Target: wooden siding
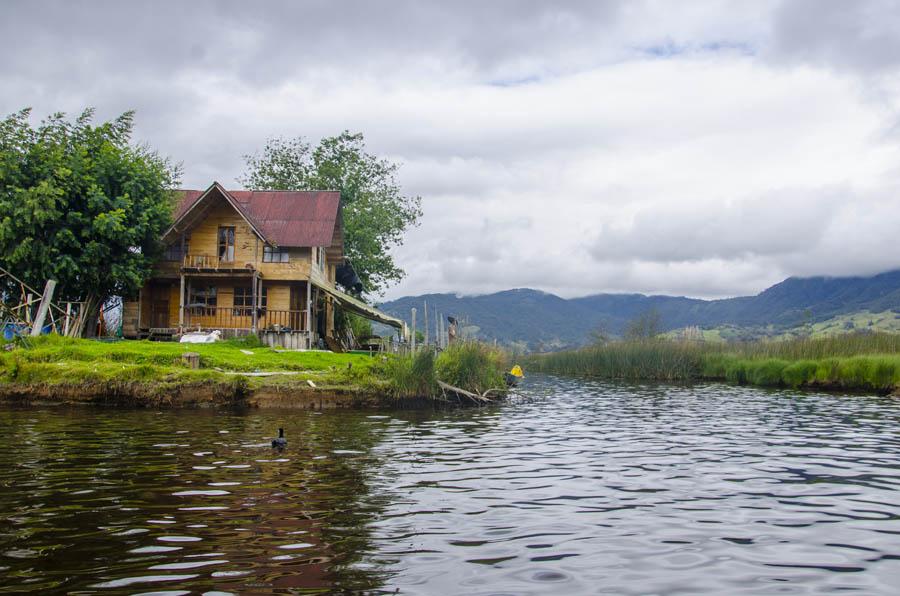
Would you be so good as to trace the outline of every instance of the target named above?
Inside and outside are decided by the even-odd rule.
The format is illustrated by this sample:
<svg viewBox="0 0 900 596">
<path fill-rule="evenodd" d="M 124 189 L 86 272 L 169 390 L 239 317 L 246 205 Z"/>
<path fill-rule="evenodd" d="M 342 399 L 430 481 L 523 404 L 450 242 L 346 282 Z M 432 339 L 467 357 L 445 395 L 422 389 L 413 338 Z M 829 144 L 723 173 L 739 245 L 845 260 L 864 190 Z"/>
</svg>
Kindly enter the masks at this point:
<svg viewBox="0 0 900 596">
<path fill-rule="evenodd" d="M 236 286 L 249 287 L 252 269 L 259 271 L 262 284 L 267 290 L 267 309 L 274 311 L 306 310 L 306 280 L 319 286 L 334 289 L 337 266 L 342 256 L 343 231 L 337 225 L 331 247 L 288 247 L 289 261 L 285 263 L 263 262 L 264 244 L 241 215 L 222 198 L 208 206 L 202 217 L 187 233 L 187 255 L 196 256 L 207 255 L 213 267 L 218 264 L 220 271 L 188 269 L 182 273 L 182 262 L 162 261 L 155 266 L 154 276 L 142 290 L 139 303 L 131 303 L 129 314 L 135 328 L 165 327 L 176 328 L 180 318 L 180 277 L 185 276 L 185 303 L 189 303 L 189 288 L 214 286 L 217 290 L 216 303 L 217 309 L 232 309 L 234 304 L 234 290 Z M 218 232 L 224 226 L 235 228 L 234 260 L 229 263 L 218 263 Z M 185 313 L 185 322 L 191 326 L 216 327 L 216 317 Z M 318 314 L 325 317 L 325 327 L 330 335 L 334 328 L 334 308 L 329 297 L 326 308 Z M 321 251 L 325 253 L 325 268 L 319 267 L 315 257 Z M 251 327 L 251 317 L 231 316 L 240 324 L 246 318 L 246 328 Z M 258 323 L 261 329 L 268 324 L 263 316 Z M 168 320 L 161 309 L 165 301 Z M 296 288 L 293 302 L 291 286 Z"/>
<path fill-rule="evenodd" d="M 260 240 L 259 245 L 260 258 L 257 267 L 262 275 L 264 280 L 281 280 L 294 281 L 305 280 L 309 278 L 311 266 L 311 252 L 310 248 L 288 248 L 289 258 L 289 263 L 270 263 L 262 262 L 263 243 Z"/>
<path fill-rule="evenodd" d="M 204 219 L 199 222 L 189 233 L 188 254 L 195 255 L 209 255 L 215 258 L 218 254 L 218 231 L 220 227 L 235 227 L 235 241 L 233 267 L 241 268 L 248 264 L 255 265 L 257 258 L 261 261 L 261 246 L 257 247 L 257 237 L 245 220 L 225 200 L 221 199 L 211 206 Z"/>
</svg>

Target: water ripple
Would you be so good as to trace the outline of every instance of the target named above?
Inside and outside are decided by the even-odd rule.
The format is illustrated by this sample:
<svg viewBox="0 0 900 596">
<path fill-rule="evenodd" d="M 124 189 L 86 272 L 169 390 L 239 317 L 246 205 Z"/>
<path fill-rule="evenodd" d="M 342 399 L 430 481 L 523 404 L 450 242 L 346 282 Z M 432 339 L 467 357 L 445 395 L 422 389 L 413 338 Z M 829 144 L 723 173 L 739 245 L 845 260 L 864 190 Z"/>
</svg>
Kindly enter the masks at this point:
<svg viewBox="0 0 900 596">
<path fill-rule="evenodd" d="M 718 386 L 628 385 L 537 377 L 524 383 L 525 398 L 499 408 L 442 412 L 345 412 L 261 411 L 237 413 L 98 410 L 0 409 L 0 504 L 4 513 L 0 531 L 0 593 L 102 591 L 160 593 L 257 593 L 298 591 L 400 593 L 733 594 L 856 592 L 862 594 L 894 594 L 900 572 L 900 401 L 890 398 L 812 394 Z M 268 441 L 282 425 L 291 441 L 285 453 L 273 453 Z"/>
</svg>

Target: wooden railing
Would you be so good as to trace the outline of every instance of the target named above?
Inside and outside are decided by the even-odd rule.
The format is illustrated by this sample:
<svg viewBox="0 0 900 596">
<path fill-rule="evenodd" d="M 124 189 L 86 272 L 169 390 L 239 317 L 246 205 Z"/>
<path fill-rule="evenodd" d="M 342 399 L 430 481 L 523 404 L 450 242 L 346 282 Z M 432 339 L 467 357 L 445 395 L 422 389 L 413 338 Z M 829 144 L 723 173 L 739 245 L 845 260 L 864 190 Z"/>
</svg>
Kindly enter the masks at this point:
<svg viewBox="0 0 900 596">
<path fill-rule="evenodd" d="M 252 325 L 252 312 L 250 307 L 186 307 L 184 318 L 186 327 L 196 327 L 216 329 L 250 329 Z M 306 311 L 294 310 L 277 310 L 261 309 L 256 327 L 261 330 L 272 328 L 287 329 L 294 331 L 306 330 Z"/>
<path fill-rule="evenodd" d="M 235 260 L 227 261 L 220 259 L 217 255 L 195 254 L 189 254 L 184 256 L 183 263 L 183 268 L 206 269 L 213 269 L 226 268 L 231 269 L 237 267 Z"/>
</svg>

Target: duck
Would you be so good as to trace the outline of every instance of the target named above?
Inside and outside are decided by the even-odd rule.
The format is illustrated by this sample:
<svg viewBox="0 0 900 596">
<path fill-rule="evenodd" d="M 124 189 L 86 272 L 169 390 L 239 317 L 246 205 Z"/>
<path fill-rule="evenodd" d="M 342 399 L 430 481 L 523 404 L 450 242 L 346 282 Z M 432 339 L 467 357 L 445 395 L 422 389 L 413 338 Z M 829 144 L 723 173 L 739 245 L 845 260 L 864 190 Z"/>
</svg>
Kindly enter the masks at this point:
<svg viewBox="0 0 900 596">
<path fill-rule="evenodd" d="M 284 435 L 284 429 L 280 427 L 279 429 L 279 436 L 271 441 L 272 448 L 283 449 L 287 446 L 287 441 Z"/>
</svg>

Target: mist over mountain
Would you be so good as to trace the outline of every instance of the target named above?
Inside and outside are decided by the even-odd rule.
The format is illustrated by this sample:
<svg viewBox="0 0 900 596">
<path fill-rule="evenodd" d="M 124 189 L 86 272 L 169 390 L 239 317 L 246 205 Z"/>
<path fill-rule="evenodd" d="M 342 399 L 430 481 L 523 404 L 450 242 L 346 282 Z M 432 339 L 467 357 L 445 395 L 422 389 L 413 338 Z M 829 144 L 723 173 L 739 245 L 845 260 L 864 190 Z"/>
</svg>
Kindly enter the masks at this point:
<svg viewBox="0 0 900 596">
<path fill-rule="evenodd" d="M 627 294 L 600 294 L 570 299 L 531 289 L 516 289 L 478 296 L 459 296 L 452 294 L 434 294 L 406 297 L 384 303 L 382 309 L 409 322 L 412 308 L 417 308 L 417 327 L 423 330 L 424 304 L 428 304 L 430 333 L 434 334 L 434 317 L 436 313 L 454 316 L 461 320 L 467 333 L 482 340 L 517 346 L 529 350 L 549 350 L 582 345 L 590 341 L 591 333 L 598 330 L 613 336 L 621 335 L 630 320 L 653 309 L 659 313 L 662 327 L 666 331 L 692 326 L 711 328 L 724 325 L 786 329 L 860 311 L 881 312 L 891 310 L 900 313 L 900 269 L 868 277 L 831 277 L 789 278 L 754 296 L 709 300 L 659 295 Z"/>
</svg>

